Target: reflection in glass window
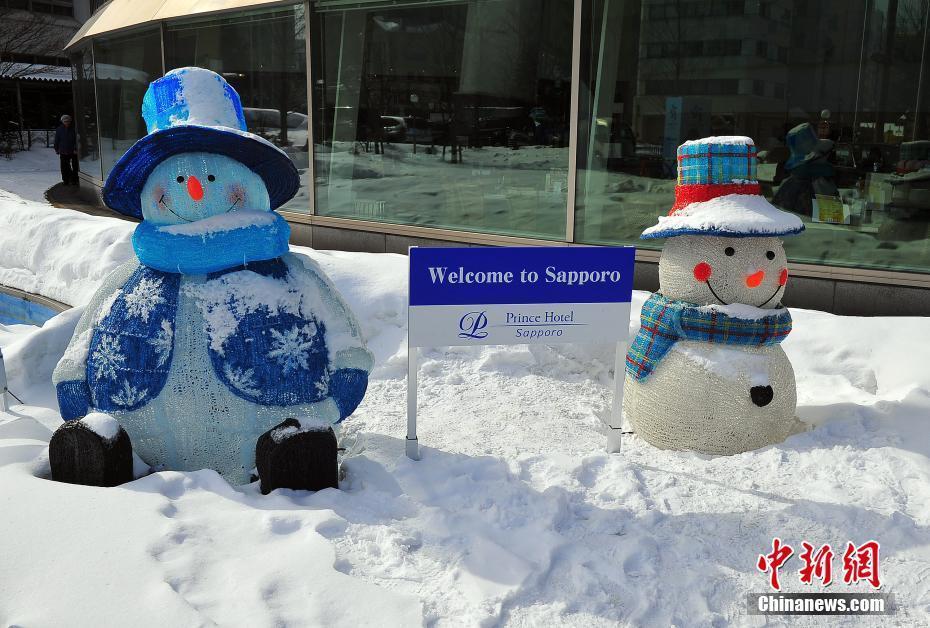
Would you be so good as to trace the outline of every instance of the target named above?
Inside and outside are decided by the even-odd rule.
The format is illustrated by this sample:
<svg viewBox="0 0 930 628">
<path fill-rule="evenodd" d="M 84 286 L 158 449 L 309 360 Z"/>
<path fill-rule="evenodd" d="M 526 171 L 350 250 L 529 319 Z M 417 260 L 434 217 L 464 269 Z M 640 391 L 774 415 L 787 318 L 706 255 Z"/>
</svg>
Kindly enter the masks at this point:
<svg viewBox="0 0 930 628">
<path fill-rule="evenodd" d="M 338 3 L 320 3 L 314 14 L 312 62 L 316 212 L 321 215 L 556 239 L 566 237 L 572 13 L 572 0 L 474 0 L 396 8 L 394 2 L 366 3 L 364 9 L 338 10 Z"/>
<path fill-rule="evenodd" d="M 73 84 L 74 104 L 76 131 L 78 136 L 79 170 L 84 173 L 97 179 L 101 179 L 100 154 L 98 144 L 97 121 L 97 113 L 95 99 L 93 58 L 91 48 L 87 47 L 72 54 L 71 59 L 74 79 Z"/>
<path fill-rule="evenodd" d="M 100 131 L 100 142 L 104 179 L 119 158 L 138 139 L 146 135 L 147 129 L 141 114 L 142 100 L 149 83 L 162 75 L 161 47 L 159 30 L 149 30 L 117 38 L 101 38 L 94 42 L 95 65 Z"/>
<path fill-rule="evenodd" d="M 580 121 L 593 120 L 593 125 L 579 124 L 576 240 L 591 243 L 635 243 L 639 246 L 661 246 L 661 242 L 637 240 L 640 233 L 673 206 L 676 147 L 684 141 L 712 135 L 744 135 L 752 137 L 759 150 L 759 177 L 766 197 L 805 220 L 807 232 L 784 243 L 793 261 L 925 272 L 930 272 L 930 49 L 927 30 L 929 5 L 925 0 L 846 0 L 745 2 L 681 0 L 596 0 L 586 5 L 585 32 L 590 33 L 582 50 Z M 743 37 L 738 47 L 733 34 Z"/>
<path fill-rule="evenodd" d="M 186 66 L 199 66 L 220 73 L 240 94 L 248 130 L 270 141 L 286 152 L 302 175 L 302 189 L 283 209 L 305 213 L 309 212 L 309 193 L 306 174 L 309 164 L 306 58 L 304 8 L 302 4 L 278 9 L 224 14 L 218 18 L 195 20 L 187 19 L 182 23 L 168 23 L 165 35 L 165 61 L 168 70 Z"/>
</svg>

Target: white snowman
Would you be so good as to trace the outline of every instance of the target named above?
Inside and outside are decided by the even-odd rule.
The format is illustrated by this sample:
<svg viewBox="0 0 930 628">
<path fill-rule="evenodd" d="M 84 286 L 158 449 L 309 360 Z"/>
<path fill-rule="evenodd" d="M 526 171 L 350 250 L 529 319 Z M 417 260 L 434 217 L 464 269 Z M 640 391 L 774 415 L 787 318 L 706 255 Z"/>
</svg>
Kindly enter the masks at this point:
<svg viewBox="0 0 930 628">
<path fill-rule="evenodd" d="M 780 303 L 788 277 L 787 262 L 780 237 L 799 233 L 805 229 L 800 219 L 771 205 L 761 194 L 756 177 L 756 148 L 749 137 L 713 137 L 687 142 L 679 147 L 676 201 L 670 213 L 642 234 L 643 239 L 666 238 L 659 264 L 660 289 L 643 306 L 641 328 L 627 353 L 624 412 L 636 433 L 656 447 L 720 455 L 734 454 L 777 443 L 803 428 L 795 416 L 796 390 L 793 368 L 779 344 L 791 330 L 791 316 Z"/>
</svg>

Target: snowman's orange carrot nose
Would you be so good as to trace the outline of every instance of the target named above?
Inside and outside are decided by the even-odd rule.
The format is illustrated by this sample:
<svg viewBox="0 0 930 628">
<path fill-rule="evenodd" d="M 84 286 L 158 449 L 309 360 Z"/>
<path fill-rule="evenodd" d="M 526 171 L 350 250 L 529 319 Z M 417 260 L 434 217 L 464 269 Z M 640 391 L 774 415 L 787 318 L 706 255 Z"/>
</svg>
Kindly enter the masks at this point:
<svg viewBox="0 0 930 628">
<path fill-rule="evenodd" d="M 204 195 L 203 187 L 199 181 L 195 176 L 192 175 L 187 178 L 187 189 L 189 194 L 194 201 L 200 201 Z"/>
<path fill-rule="evenodd" d="M 762 270 L 761 270 L 749 275 L 745 279 L 746 285 L 750 288 L 755 288 L 759 286 L 764 279 L 766 273 Z"/>
</svg>

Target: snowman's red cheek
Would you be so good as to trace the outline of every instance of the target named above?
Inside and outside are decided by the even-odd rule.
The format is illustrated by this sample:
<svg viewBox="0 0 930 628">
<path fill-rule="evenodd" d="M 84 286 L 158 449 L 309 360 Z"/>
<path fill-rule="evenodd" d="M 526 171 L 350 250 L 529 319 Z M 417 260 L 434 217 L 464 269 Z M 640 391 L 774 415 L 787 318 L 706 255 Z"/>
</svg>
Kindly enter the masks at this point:
<svg viewBox="0 0 930 628">
<path fill-rule="evenodd" d="M 712 268 L 708 263 L 704 262 L 700 262 L 694 266 L 693 271 L 695 279 L 701 282 L 705 282 L 711 277 L 712 273 Z"/>
<path fill-rule="evenodd" d="M 227 198 L 230 203 L 240 203 L 244 202 L 245 196 L 246 194 L 244 186 L 237 184 L 233 184 L 227 188 Z"/>
<path fill-rule="evenodd" d="M 787 268 L 783 268 L 780 272 L 779 277 L 779 285 L 785 286 L 787 282 L 788 278 L 788 272 Z"/>
</svg>

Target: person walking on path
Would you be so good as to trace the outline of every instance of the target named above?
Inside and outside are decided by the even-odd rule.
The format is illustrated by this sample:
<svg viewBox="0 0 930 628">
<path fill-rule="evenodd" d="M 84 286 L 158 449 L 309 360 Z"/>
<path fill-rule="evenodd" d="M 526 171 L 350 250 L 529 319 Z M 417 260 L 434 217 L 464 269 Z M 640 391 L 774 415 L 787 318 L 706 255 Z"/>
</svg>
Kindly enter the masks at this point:
<svg viewBox="0 0 930 628">
<path fill-rule="evenodd" d="M 78 170 L 77 139 L 71 116 L 66 114 L 61 117 L 61 124 L 56 130 L 54 145 L 55 152 L 59 155 L 62 180 L 64 184 L 78 185 Z"/>
</svg>

